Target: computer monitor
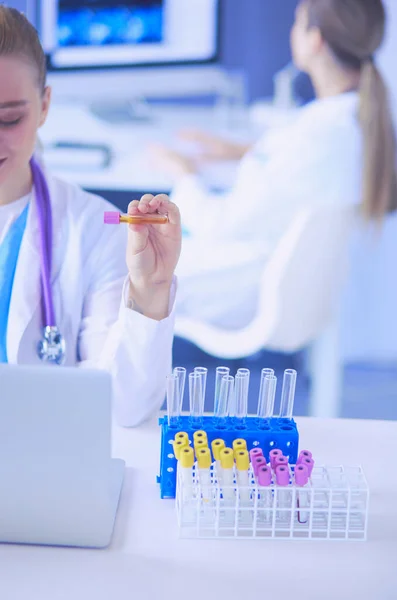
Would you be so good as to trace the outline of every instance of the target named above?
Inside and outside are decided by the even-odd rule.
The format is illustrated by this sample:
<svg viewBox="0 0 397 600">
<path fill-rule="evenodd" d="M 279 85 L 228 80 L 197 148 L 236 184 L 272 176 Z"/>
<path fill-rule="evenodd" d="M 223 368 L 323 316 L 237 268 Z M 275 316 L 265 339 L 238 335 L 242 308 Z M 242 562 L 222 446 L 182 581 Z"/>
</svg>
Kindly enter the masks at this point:
<svg viewBox="0 0 397 600">
<path fill-rule="evenodd" d="M 213 61 L 217 55 L 218 0 L 47 0 L 40 3 L 39 27 L 43 45 L 48 56 L 50 69 L 66 69 L 125 66 L 156 65 Z"/>
<path fill-rule="evenodd" d="M 206 91 L 223 85 L 223 71 L 216 66 L 219 42 L 219 0 L 43 0 L 37 3 L 36 24 L 48 59 L 49 79 L 56 97 L 85 97 L 89 99 L 152 97 L 165 96 L 175 93 Z M 192 67 L 196 71 L 192 78 Z"/>
</svg>

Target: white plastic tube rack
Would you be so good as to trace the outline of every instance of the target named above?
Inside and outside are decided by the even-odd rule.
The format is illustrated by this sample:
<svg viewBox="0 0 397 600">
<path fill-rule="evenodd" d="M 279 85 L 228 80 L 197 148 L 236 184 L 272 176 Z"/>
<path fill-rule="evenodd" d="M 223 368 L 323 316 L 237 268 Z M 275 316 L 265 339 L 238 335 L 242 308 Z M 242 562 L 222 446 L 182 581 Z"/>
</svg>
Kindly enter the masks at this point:
<svg viewBox="0 0 397 600">
<path fill-rule="evenodd" d="M 235 473 L 232 487 L 227 490 L 223 489 L 216 476 L 216 467 L 214 462 L 210 470 L 211 486 L 208 494 L 208 485 L 203 495 L 196 463 L 193 468 L 190 489 L 186 491 L 184 481 L 179 472 L 177 478 L 176 508 L 180 538 L 229 538 L 325 540 L 342 540 L 365 541 L 367 536 L 369 490 L 362 468 L 358 466 L 315 466 L 307 485 L 303 488 L 293 484 L 294 465 L 290 466 L 290 485 L 286 487 L 276 486 L 274 475 L 269 486 L 264 487 L 257 485 L 251 467 L 249 473 L 249 485 L 243 489 L 239 487 Z"/>
</svg>

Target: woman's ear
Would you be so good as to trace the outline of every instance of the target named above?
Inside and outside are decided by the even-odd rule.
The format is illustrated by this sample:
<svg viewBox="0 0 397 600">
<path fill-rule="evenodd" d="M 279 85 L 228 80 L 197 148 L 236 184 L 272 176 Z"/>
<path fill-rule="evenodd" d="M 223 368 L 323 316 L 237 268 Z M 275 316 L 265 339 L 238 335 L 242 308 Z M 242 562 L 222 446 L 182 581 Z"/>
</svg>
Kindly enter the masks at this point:
<svg viewBox="0 0 397 600">
<path fill-rule="evenodd" d="M 42 98 L 41 114 L 40 116 L 39 127 L 41 127 L 45 122 L 46 121 L 50 105 L 51 99 L 51 89 L 48 85 L 44 91 Z"/>
<path fill-rule="evenodd" d="M 311 27 L 309 33 L 309 37 L 312 55 L 316 55 L 320 53 L 324 46 L 324 40 L 320 30 L 318 27 Z"/>
</svg>

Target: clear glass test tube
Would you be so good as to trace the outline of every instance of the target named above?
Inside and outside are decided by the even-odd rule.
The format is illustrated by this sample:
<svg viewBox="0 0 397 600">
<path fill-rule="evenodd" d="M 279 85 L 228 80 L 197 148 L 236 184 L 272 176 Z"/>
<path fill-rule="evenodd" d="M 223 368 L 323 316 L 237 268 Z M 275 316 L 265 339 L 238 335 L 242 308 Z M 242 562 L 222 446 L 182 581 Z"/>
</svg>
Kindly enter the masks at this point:
<svg viewBox="0 0 397 600">
<path fill-rule="evenodd" d="M 173 373 L 167 376 L 167 401 L 168 423 L 170 427 L 177 427 L 180 414 L 180 393 L 178 377 Z"/>
<path fill-rule="evenodd" d="M 214 405 L 214 415 L 215 417 L 219 416 L 219 403 L 221 383 L 224 376 L 230 375 L 230 369 L 227 367 L 223 367 L 221 366 L 216 368 L 215 382 Z"/>
<path fill-rule="evenodd" d="M 182 407 L 183 403 L 185 386 L 186 376 L 186 368 L 182 367 L 175 367 L 173 371 L 173 375 L 174 374 L 177 376 L 179 384 L 180 402 L 180 414 L 182 411 Z"/>
<path fill-rule="evenodd" d="M 201 402 L 202 410 L 202 415 L 204 412 L 205 399 L 206 389 L 206 385 L 207 379 L 208 369 L 204 367 L 195 367 L 194 372 L 200 374 L 200 375 L 202 379 L 202 398 Z"/>
<path fill-rule="evenodd" d="M 239 374 L 243 376 L 250 377 L 250 370 L 247 368 L 240 368 L 237 370 L 237 374 Z"/>
<path fill-rule="evenodd" d="M 229 375 L 223 375 L 220 385 L 219 400 L 217 407 L 217 410 L 215 414 L 216 426 L 221 428 L 226 426 L 226 419 L 229 413 L 229 408 L 231 403 L 233 403 L 234 391 L 234 377 Z"/>
<path fill-rule="evenodd" d="M 247 415 L 248 405 L 248 395 L 249 389 L 250 371 L 247 369 L 239 369 L 236 374 L 235 379 L 235 416 L 239 422 L 240 425 L 244 425 L 244 422 Z"/>
<path fill-rule="evenodd" d="M 261 377 L 260 389 L 258 402 L 257 417 L 262 420 L 264 419 L 268 419 L 274 416 L 274 409 L 275 397 L 277 382 L 277 378 L 274 374 L 274 372 L 270 374 L 265 372 L 269 370 L 263 370 Z"/>
<path fill-rule="evenodd" d="M 284 373 L 282 392 L 281 398 L 280 411 L 280 418 L 292 419 L 294 403 L 297 372 L 292 369 L 287 369 Z"/>
<path fill-rule="evenodd" d="M 193 373 L 189 373 L 189 396 L 190 416 L 191 422 L 193 427 L 200 427 L 202 419 L 203 414 L 202 397 L 202 377 L 200 373 L 194 371 Z"/>
</svg>

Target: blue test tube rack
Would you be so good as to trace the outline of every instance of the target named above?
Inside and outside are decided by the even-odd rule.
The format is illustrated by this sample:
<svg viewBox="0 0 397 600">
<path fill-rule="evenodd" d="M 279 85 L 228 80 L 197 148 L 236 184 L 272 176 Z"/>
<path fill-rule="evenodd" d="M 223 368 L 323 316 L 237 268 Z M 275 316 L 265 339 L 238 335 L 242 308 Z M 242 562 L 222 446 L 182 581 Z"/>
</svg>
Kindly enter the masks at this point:
<svg viewBox="0 0 397 600">
<path fill-rule="evenodd" d="M 216 422 L 212 416 L 205 416 L 201 418 L 201 423 L 199 427 L 191 427 L 191 416 L 182 416 L 178 418 L 178 426 L 170 427 L 168 423 L 168 416 L 158 419 L 161 430 L 160 475 L 156 478 L 160 486 L 160 494 L 162 499 L 174 499 L 176 495 L 176 483 L 177 461 L 174 455 L 172 443 L 176 434 L 182 431 L 186 432 L 189 437 L 190 445 L 193 445 L 193 437 L 194 431 L 203 430 L 207 433 L 209 447 L 214 439 L 223 438 L 227 447 L 232 447 L 233 440 L 241 438 L 246 440 L 248 451 L 259 446 L 268 462 L 271 449 L 280 449 L 284 455 L 289 457 L 290 464 L 295 464 L 298 456 L 299 435 L 296 423 L 293 419 L 283 419 L 275 417 L 266 420 L 266 424 L 255 416 L 245 418 L 245 426 L 241 427 L 236 418 L 228 418 L 226 427 L 222 428 L 216 427 Z"/>
</svg>

